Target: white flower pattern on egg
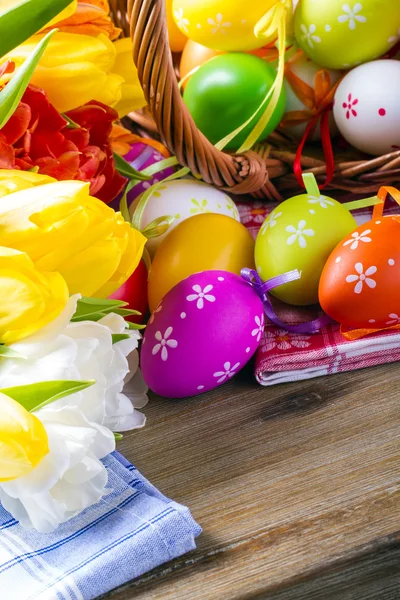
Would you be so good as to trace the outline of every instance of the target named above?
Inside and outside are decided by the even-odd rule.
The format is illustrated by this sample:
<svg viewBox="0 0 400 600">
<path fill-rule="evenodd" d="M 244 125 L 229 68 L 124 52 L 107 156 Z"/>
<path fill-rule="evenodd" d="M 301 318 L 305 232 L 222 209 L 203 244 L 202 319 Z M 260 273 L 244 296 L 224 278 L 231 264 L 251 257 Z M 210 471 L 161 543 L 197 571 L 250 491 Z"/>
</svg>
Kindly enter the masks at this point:
<svg viewBox="0 0 400 600">
<path fill-rule="evenodd" d="M 223 366 L 224 371 L 219 371 L 214 373 L 213 376 L 219 379 L 217 379 L 217 383 L 221 383 L 226 380 L 233 377 L 236 373 L 237 370 L 240 365 L 240 363 L 238 362 L 232 366 L 230 362 L 225 362 Z"/>
<path fill-rule="evenodd" d="M 368 243 L 372 241 L 372 240 L 368 235 L 372 232 L 370 231 L 372 230 L 368 229 L 361 233 L 356 232 L 351 235 L 352 239 L 347 240 L 342 246 L 346 246 L 350 245 L 350 249 L 353 250 L 357 249 L 360 242 Z"/>
<path fill-rule="evenodd" d="M 262 314 L 260 318 L 257 314 L 257 316 L 255 316 L 255 321 L 257 328 L 253 329 L 251 334 L 254 338 L 256 335 L 257 342 L 259 342 L 263 333 L 264 329 L 264 314 Z"/>
<path fill-rule="evenodd" d="M 302 40 L 307 42 L 308 46 L 312 49 L 314 48 L 314 43 L 319 43 L 321 42 L 321 38 L 319 36 L 315 35 L 316 29 L 316 25 L 314 24 L 310 24 L 308 30 L 306 26 L 307 25 L 301 24 L 300 28 L 302 32 L 301 40 L 302 38 Z"/>
<path fill-rule="evenodd" d="M 400 40 L 400 29 L 399 27 L 397 34 L 388 38 L 388 43 L 390 44 L 394 44 Z"/>
<path fill-rule="evenodd" d="M 328 208 L 328 206 L 334 206 L 334 202 L 332 201 L 327 197 L 323 195 L 318 196 L 310 195 L 309 196 L 308 204 L 319 204 L 320 207 L 326 209 L 324 208 Z"/>
<path fill-rule="evenodd" d="M 190 210 L 190 214 L 195 215 L 195 214 L 211 212 L 208 209 L 208 200 L 206 199 L 198 200 L 194 198 L 191 199 L 191 204 L 193 204 L 193 206 Z"/>
<path fill-rule="evenodd" d="M 223 15 L 220 13 L 218 13 L 215 18 L 215 20 L 211 18 L 207 19 L 208 24 L 212 26 L 212 27 L 211 31 L 213 35 L 220 33 L 224 35 L 227 33 L 226 29 L 232 26 L 230 22 L 224 22 L 223 19 Z"/>
<path fill-rule="evenodd" d="M 282 212 L 280 212 L 272 211 L 269 216 L 265 219 L 261 228 L 261 234 L 264 236 L 269 227 L 270 229 L 276 226 L 277 222 L 277 219 L 281 217 L 282 216 Z"/>
<path fill-rule="evenodd" d="M 338 18 L 338 22 L 343 23 L 348 23 L 350 31 L 356 29 L 357 22 L 362 23 L 368 22 L 365 16 L 359 14 L 363 7 L 361 3 L 357 2 L 352 8 L 347 4 L 342 4 L 342 9 L 345 14 L 340 15 Z"/>
<path fill-rule="evenodd" d="M 305 229 L 306 225 L 306 220 L 301 220 L 296 227 L 292 225 L 287 226 L 286 229 L 287 232 L 292 234 L 287 239 L 287 245 L 291 245 L 298 241 L 299 246 L 302 248 L 306 248 L 307 244 L 306 236 L 313 237 L 315 234 L 314 230 L 310 229 Z"/>
<path fill-rule="evenodd" d="M 388 315 L 390 320 L 386 322 L 386 326 L 387 324 L 388 326 L 400 324 L 400 316 L 395 313 L 392 313 Z"/>
<path fill-rule="evenodd" d="M 168 360 L 168 348 L 173 348 L 171 349 L 177 348 L 178 344 L 177 340 L 169 339 L 173 331 L 173 327 L 168 327 L 163 336 L 160 331 L 156 331 L 155 338 L 158 343 L 153 347 L 152 352 L 153 356 L 158 354 L 161 349 L 161 358 L 164 362 Z"/>
<path fill-rule="evenodd" d="M 212 303 L 215 302 L 216 298 L 215 296 L 210 294 L 213 289 L 213 285 L 208 285 L 203 289 L 197 284 L 191 287 L 195 294 L 191 294 L 185 298 L 190 302 L 197 301 L 196 305 L 198 309 L 203 309 L 204 305 L 204 300 Z"/>
<path fill-rule="evenodd" d="M 184 17 L 184 12 L 183 8 L 180 8 L 174 11 L 175 20 L 179 28 L 179 29 L 183 30 L 185 34 L 189 33 L 188 27 L 190 23 L 188 19 Z"/>
<path fill-rule="evenodd" d="M 374 289 L 376 286 L 376 281 L 370 277 L 377 272 L 377 266 L 372 266 L 368 268 L 364 271 L 364 267 L 362 263 L 358 262 L 354 267 L 357 274 L 351 274 L 346 277 L 346 283 L 356 283 L 354 290 L 354 294 L 361 294 L 364 288 L 364 282 L 370 289 Z"/>
</svg>

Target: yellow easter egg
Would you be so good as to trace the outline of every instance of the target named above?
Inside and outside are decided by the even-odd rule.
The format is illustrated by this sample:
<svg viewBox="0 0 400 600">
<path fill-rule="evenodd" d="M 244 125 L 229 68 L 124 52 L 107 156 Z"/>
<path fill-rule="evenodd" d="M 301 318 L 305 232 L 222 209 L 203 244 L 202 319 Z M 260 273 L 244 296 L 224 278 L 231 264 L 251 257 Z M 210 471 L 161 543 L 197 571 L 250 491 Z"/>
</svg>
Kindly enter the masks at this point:
<svg viewBox="0 0 400 600">
<path fill-rule="evenodd" d="M 153 312 L 163 297 L 178 283 L 190 275 L 203 271 L 214 270 L 222 270 L 240 274 L 242 267 L 254 268 L 254 241 L 251 235 L 244 226 L 233 218 L 220 214 L 205 213 L 197 215 L 183 221 L 167 235 L 158 248 L 151 266 L 148 285 L 150 311 Z"/>
<path fill-rule="evenodd" d="M 255 26 L 268 11 L 276 5 L 281 4 L 280 0 L 266 0 L 262 2 L 243 0 L 173 0 L 173 15 L 178 28 L 190 39 L 215 50 L 226 51 L 241 51 L 252 50 L 263 46 L 277 37 L 276 29 L 272 33 L 270 38 L 257 38 L 254 31 Z"/>
</svg>

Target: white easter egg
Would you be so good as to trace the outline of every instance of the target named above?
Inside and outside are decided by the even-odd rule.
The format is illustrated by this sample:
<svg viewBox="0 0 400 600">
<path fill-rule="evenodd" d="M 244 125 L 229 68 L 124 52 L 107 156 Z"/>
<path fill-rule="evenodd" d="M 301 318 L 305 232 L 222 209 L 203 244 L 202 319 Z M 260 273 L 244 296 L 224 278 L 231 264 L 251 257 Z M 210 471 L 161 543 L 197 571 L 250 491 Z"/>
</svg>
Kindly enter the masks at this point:
<svg viewBox="0 0 400 600">
<path fill-rule="evenodd" d="M 287 74 L 284 80 L 284 85 L 286 92 L 286 105 L 284 119 L 289 116 L 289 113 L 296 111 L 308 111 L 309 109 L 303 101 L 299 98 L 291 84 L 289 72 L 315 90 L 316 80 L 316 74 L 325 68 L 318 65 L 305 55 L 301 54 L 300 56 L 296 56 L 287 63 Z M 306 129 L 308 122 L 297 125 L 288 127 L 289 131 L 299 138 L 302 137 Z M 329 74 L 332 87 L 338 80 L 340 75 L 339 71 L 325 69 Z M 334 121 L 333 115 L 330 115 L 329 121 L 330 129 L 332 135 L 337 135 L 338 131 Z M 321 140 L 319 121 L 311 138 L 313 140 Z"/>
<path fill-rule="evenodd" d="M 349 72 L 340 83 L 335 95 L 334 116 L 337 125 L 342 135 L 351 145 L 360 150 L 373 155 L 382 155 L 400 148 L 400 61 L 387 59 L 369 62 L 359 66 Z"/>
<path fill-rule="evenodd" d="M 229 216 L 240 222 L 239 212 L 233 200 L 225 193 L 203 182 L 190 178 L 163 182 L 148 200 L 141 221 L 141 231 L 156 219 L 165 216 L 173 216 L 174 220 L 166 232 L 159 236 L 148 240 L 146 247 L 152 257 L 154 255 L 159 245 L 169 232 L 185 219 L 204 213 L 216 213 Z M 137 200 L 131 207 L 131 214 L 137 204 Z"/>
</svg>

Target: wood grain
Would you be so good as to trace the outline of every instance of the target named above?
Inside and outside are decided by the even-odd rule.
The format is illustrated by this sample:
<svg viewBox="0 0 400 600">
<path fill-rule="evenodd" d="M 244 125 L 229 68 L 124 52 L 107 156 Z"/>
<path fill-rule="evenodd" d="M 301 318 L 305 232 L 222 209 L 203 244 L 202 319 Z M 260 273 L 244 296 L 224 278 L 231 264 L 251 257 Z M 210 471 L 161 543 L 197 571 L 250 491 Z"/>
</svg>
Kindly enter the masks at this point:
<svg viewBox="0 0 400 600">
<path fill-rule="evenodd" d="M 196 551 L 160 568 L 108 595 L 115 600 L 253 600 L 258 599 L 283 600 L 307 599 L 340 600 L 394 600 L 400 598 L 400 539 L 399 448 L 400 426 L 399 405 L 400 373 L 397 364 L 263 389 L 255 383 L 250 368 L 229 384 L 197 398 L 175 401 L 153 398 L 146 410 L 148 423 L 145 429 L 127 434 L 118 447 L 155 485 L 172 498 L 189 506 L 203 530 Z"/>
</svg>

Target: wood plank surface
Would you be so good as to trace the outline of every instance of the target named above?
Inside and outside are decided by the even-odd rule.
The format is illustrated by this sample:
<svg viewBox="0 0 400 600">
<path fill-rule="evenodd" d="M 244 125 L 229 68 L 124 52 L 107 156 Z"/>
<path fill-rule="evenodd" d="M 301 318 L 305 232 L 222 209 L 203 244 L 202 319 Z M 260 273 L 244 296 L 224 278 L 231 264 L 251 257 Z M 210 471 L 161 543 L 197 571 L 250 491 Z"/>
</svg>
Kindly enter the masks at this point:
<svg viewBox="0 0 400 600">
<path fill-rule="evenodd" d="M 172 401 L 153 397 L 145 411 L 149 421 L 143 430 L 126 435 L 119 445 L 120 451 L 165 494 L 191 508 L 193 515 L 203 528 L 196 551 L 159 568 L 106 596 L 115 600 L 300 600 L 396 600 L 400 598 L 400 457 L 400 368 L 393 364 L 370 369 L 266 388 L 256 384 L 250 367 L 227 385 L 196 398 Z"/>
</svg>

